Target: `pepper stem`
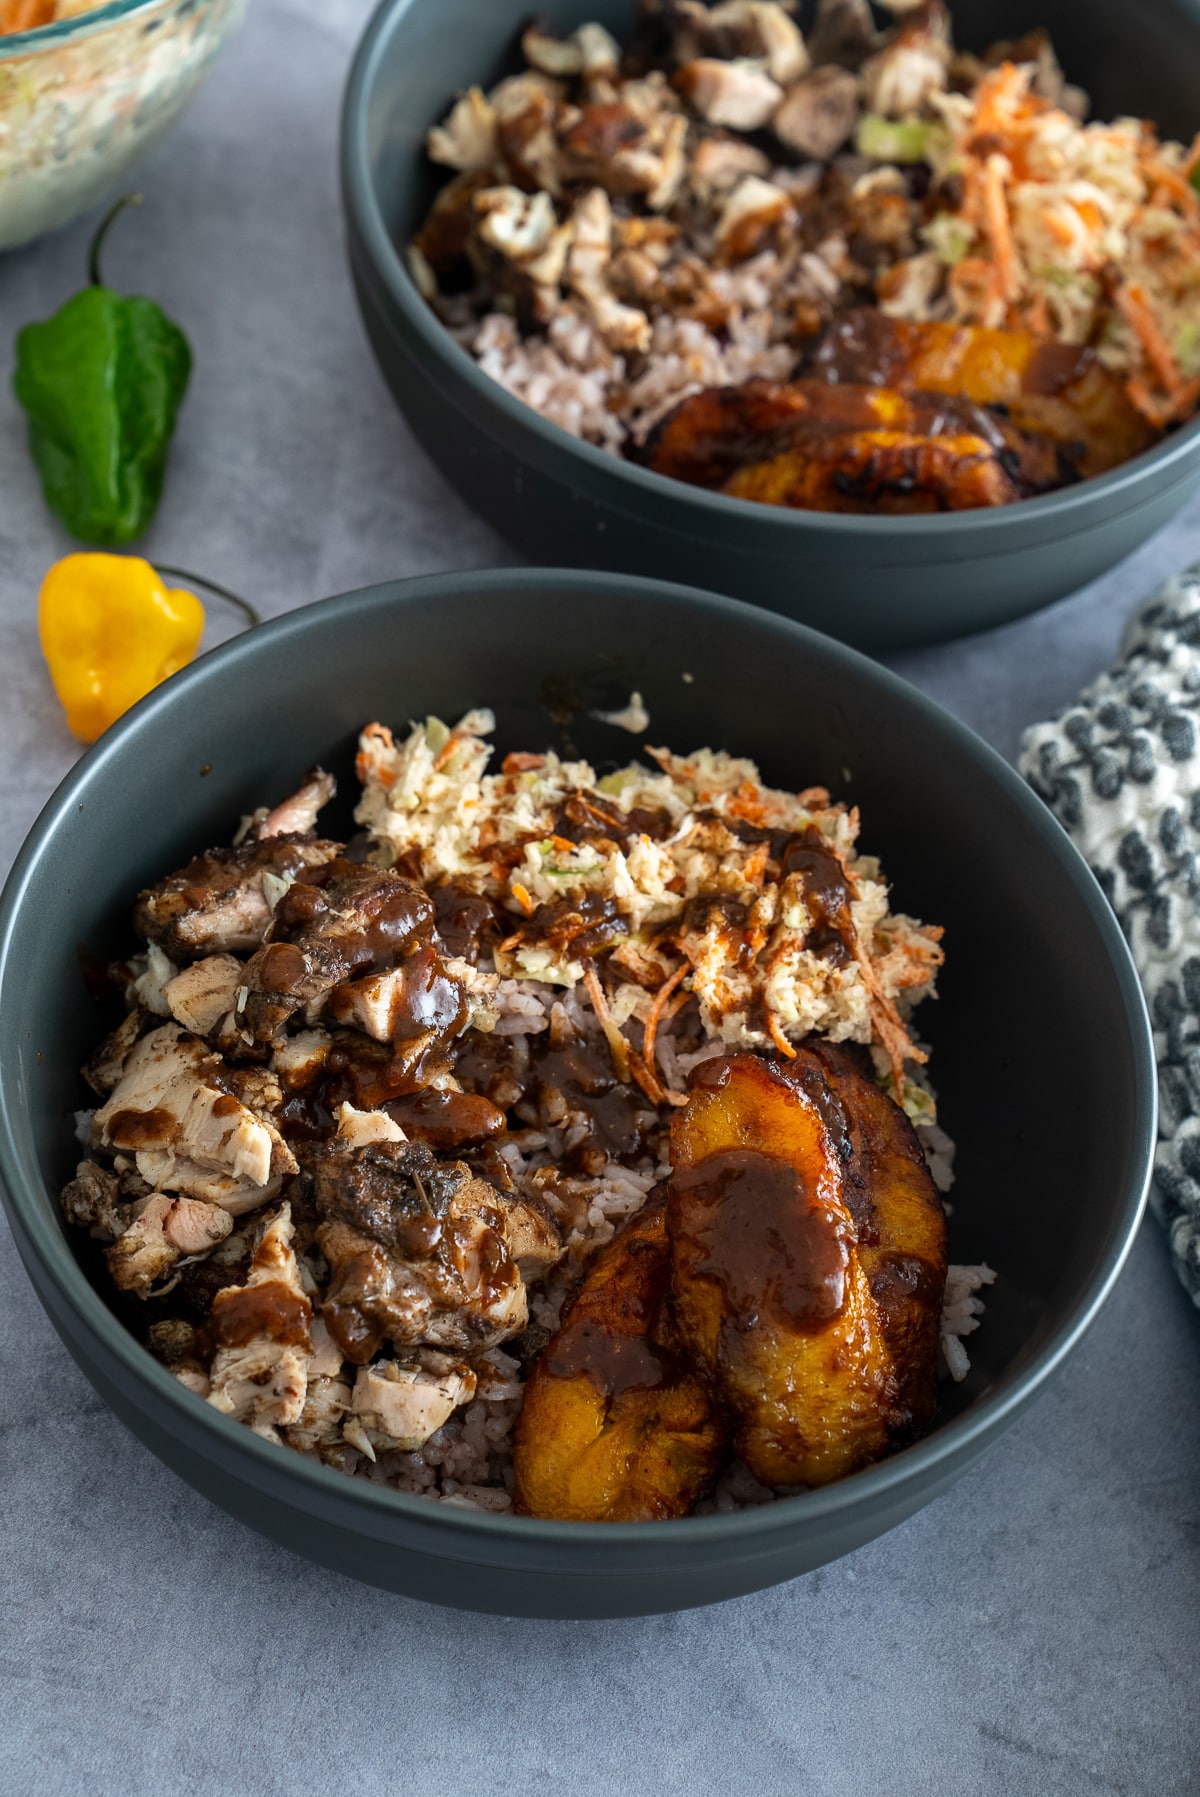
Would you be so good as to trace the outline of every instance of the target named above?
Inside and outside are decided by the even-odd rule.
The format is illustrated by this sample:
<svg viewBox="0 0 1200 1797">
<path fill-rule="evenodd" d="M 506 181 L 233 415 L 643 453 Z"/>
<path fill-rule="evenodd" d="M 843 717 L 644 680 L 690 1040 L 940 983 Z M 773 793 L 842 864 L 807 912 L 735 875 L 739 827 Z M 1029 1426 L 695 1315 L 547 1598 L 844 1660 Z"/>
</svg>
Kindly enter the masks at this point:
<svg viewBox="0 0 1200 1797">
<path fill-rule="evenodd" d="M 259 613 L 248 601 L 219 584 L 186 570 L 156 562 L 154 565 L 159 573 L 192 585 L 197 585 L 229 603 L 241 612 L 250 628 L 259 625 L 262 621 Z"/>
<path fill-rule="evenodd" d="M 103 286 L 100 269 L 100 254 L 107 235 L 116 218 L 128 207 L 143 204 L 143 196 L 138 193 L 130 193 L 122 196 L 113 203 L 100 222 L 93 236 L 88 253 L 88 265 L 89 281 L 92 286 Z"/>
</svg>

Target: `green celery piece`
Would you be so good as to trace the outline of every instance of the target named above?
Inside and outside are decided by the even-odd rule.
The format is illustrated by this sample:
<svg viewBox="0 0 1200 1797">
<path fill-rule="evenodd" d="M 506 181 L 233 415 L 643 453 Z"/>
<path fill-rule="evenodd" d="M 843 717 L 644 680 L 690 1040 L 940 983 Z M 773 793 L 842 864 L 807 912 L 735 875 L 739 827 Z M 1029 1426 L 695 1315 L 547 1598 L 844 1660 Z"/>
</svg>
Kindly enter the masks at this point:
<svg viewBox="0 0 1200 1797">
<path fill-rule="evenodd" d="M 856 147 L 860 154 L 880 163 L 911 164 L 926 160 L 931 141 L 944 133 L 935 122 L 918 120 L 891 120 L 877 114 L 865 114 L 860 121 L 856 133 Z"/>
</svg>

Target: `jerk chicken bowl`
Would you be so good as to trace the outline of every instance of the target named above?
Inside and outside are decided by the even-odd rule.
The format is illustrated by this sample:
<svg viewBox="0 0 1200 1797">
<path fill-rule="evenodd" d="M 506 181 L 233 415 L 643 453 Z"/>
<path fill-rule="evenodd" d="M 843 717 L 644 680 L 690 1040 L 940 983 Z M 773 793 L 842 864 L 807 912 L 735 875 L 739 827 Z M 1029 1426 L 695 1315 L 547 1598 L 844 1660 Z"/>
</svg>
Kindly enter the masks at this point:
<svg viewBox="0 0 1200 1797">
<path fill-rule="evenodd" d="M 2 977 L 7 1082 L 1 1139 L 5 1183 L 23 1253 L 68 1345 L 122 1415 L 201 1490 L 278 1538 L 360 1575 L 448 1603 L 559 1614 L 612 1613 L 689 1604 L 770 1581 L 818 1562 L 888 1525 L 943 1486 L 1026 1399 L 1077 1334 L 1113 1278 L 1142 1198 L 1152 1108 L 1143 1017 L 1123 951 L 1090 878 L 1017 781 L 979 744 L 884 673 L 794 627 L 694 594 L 604 576 L 474 576 L 388 588 L 315 607 L 222 651 L 146 702 L 92 752 L 54 803 L 16 868 L 4 904 Z M 819 1487 L 821 1472 L 790 1481 L 815 1488 L 722 1514 L 720 1502 L 767 1496 L 745 1484 L 723 1487 L 727 1445 L 716 1478 L 707 1478 L 708 1512 L 675 1520 L 593 1523 L 429 1502 L 419 1483 L 347 1477 L 317 1458 L 263 1440 L 182 1382 L 110 1310 L 111 1287 L 94 1262 L 123 1237 L 77 1255 L 57 1209 L 78 1160 L 71 1115 L 84 1107 L 97 1113 L 85 1126 L 94 1145 L 103 1108 L 73 1074 L 106 1026 L 121 1022 L 81 996 L 75 943 L 85 942 L 102 963 L 129 956 L 129 894 L 145 892 L 142 909 L 176 973 L 152 962 L 129 970 L 149 1001 L 134 1048 L 150 1061 L 186 1038 L 227 1072 L 218 1074 L 216 1102 L 242 1125 L 266 1068 L 197 1036 L 204 980 L 191 993 L 186 1029 L 153 1008 L 169 992 L 177 1007 L 213 956 L 188 956 L 178 934 L 201 881 L 161 881 L 198 843 L 228 841 L 231 818 L 252 817 L 243 847 L 230 855 L 320 853 L 313 844 L 345 844 L 323 883 L 296 879 L 277 897 L 284 904 L 307 888 L 320 909 L 334 881 L 369 884 L 396 875 L 412 845 L 394 838 L 399 790 L 407 790 L 401 765 L 416 750 L 435 761 L 447 744 L 425 728 L 360 741 L 361 718 L 447 712 L 457 720 L 485 690 L 496 701 L 496 780 L 538 771 L 520 765 L 534 742 L 573 769 L 586 755 L 600 783 L 630 762 L 630 739 L 610 720 L 635 684 L 663 741 L 705 735 L 753 751 L 765 782 L 808 813 L 784 819 L 802 854 L 843 832 L 857 802 L 868 823 L 863 848 L 877 851 L 895 894 L 914 917 L 939 917 L 953 946 L 933 1004 L 915 1013 L 959 1142 L 960 1168 L 979 1155 L 970 1197 L 949 1218 L 951 1259 L 1000 1267 L 962 1385 L 944 1380 L 933 1430 L 879 1463 Z M 715 1053 L 700 1056 L 689 1098 L 671 1107 L 672 1152 L 652 1155 L 651 1174 L 670 1160 L 676 1182 L 701 1167 L 732 1093 L 740 1105 L 739 1148 L 751 1148 L 756 1127 L 777 1146 L 796 1117 L 809 1034 L 792 1061 L 771 1041 L 770 1016 L 793 1028 L 774 988 L 768 1010 L 755 1002 L 725 1012 Z M 578 1276 L 560 1250 L 571 1238 L 593 1267 L 630 1237 L 654 1229 L 650 1189 L 626 1193 L 622 1215 L 591 1217 L 575 1192 L 528 1206 L 523 1243 L 508 1243 L 525 1292 L 493 1261 L 492 1295 L 522 1296 L 534 1328 L 555 1276 Z M 215 1281 L 236 1336 L 253 1309 L 278 1311 L 294 1270 L 301 1286 L 288 1301 L 296 1312 L 329 1294 L 305 1291 L 302 1203 L 284 1217 L 282 1186 L 242 1220 L 233 1215 L 227 1242 L 255 1216 L 249 1255 L 234 1283 Z M 478 1157 L 468 1177 L 491 1181 L 493 1214 L 505 1206 L 481 1141 L 450 1151 L 429 1135 L 431 1094 L 399 1095 L 409 1140 L 365 1144 L 365 1153 L 445 1211 L 440 1183 L 455 1186 L 446 1163 Z M 492 940 L 493 968 L 435 947 L 443 966 L 425 972 L 458 983 L 467 1008 L 497 1003 L 491 972 L 508 984 L 507 1010 L 529 1005 L 536 931 Z M 655 1049 L 642 1029 L 626 1032 L 650 1092 L 635 1078 L 632 1107 L 651 1128 L 666 1089 L 685 1098 L 680 1062 L 703 1045 L 684 1004 L 673 1019 L 657 1009 L 662 1034 Z M 879 952 L 889 931 L 902 952 L 892 975 L 914 950 L 923 968 L 908 988 L 876 969 L 885 997 L 923 989 L 938 957 L 935 933 L 892 910 L 892 926 L 876 928 L 888 908 L 863 859 L 855 874 Z M 256 810 L 259 795 L 282 795 L 289 771 L 321 760 L 343 784 L 310 838 L 300 805 L 280 817 Z M 348 1133 L 380 1107 L 362 1090 L 327 1097 L 309 1144 L 320 1159 L 363 1159 Z M 287 970 L 270 962 L 296 944 L 234 945 L 248 1014 L 284 1005 Z M 396 758 L 390 783 L 368 773 L 367 809 L 373 792 L 379 813 L 364 823 L 380 839 L 391 830 L 392 867 L 363 858 L 352 818 L 356 753 Z M 873 1065 L 838 1063 L 868 1050 L 832 1047 L 822 1072 L 845 1096 L 857 1079 L 909 1129 L 881 1088 L 897 1037 Z M 476 1338 L 464 1344 L 428 1339 L 422 1345 L 473 1371 L 479 1384 L 520 1373 L 482 1356 L 506 1353 Z M 720 640 L 733 637 L 762 673 L 745 695 L 728 692 Z M 110 1148 L 93 1156 L 115 1165 L 111 1138 L 167 1105 L 109 1104 Z M 1052 1046 L 1013 1015 L 1013 995 L 1056 1018 Z M 529 883 L 549 869 L 524 846 L 519 878 L 536 914 L 551 898 Z M 359 1438 L 384 1462 L 383 1416 L 359 1405 Z M 397 1384 L 372 1348 L 340 1380 L 350 1389 L 361 1377 Z M 272 1142 L 264 1166 L 250 1166 L 261 1146 L 245 1132 L 236 1179 L 271 1178 Z M 526 1138 L 509 1203 L 528 1201 L 537 1144 Z M 603 979 L 609 1006 L 650 995 L 650 982 Z M 552 854 L 596 857 L 593 832 L 562 835 Z M 1013 933 L 1017 860 L 1037 897 Z M 250 716 L 268 673 L 274 693 L 270 732 Z M 673 778 L 633 747 L 668 810 Z M 282 1033 L 301 1055 L 313 1046 L 294 1008 Z M 470 1096 L 480 1119 L 507 1101 L 496 1087 Z M 441 1086 L 433 1128 L 468 1097 Z M 625 1102 L 608 1067 L 605 1099 L 610 1127 Z M 580 1137 L 574 1172 L 595 1182 L 599 1168 Z M 481 1495 L 445 1488 L 455 1470 L 442 1466 L 441 1496 L 480 1504 Z M 464 729 L 449 754 L 479 752 L 484 739 Z M 177 1370 L 221 1384 L 211 1362 Z M 344 1307 L 351 1336 L 371 1305 Z M 690 1180 L 691 1200 L 703 1209 L 705 1178 Z M 163 1153 L 164 1145 L 126 1145 L 134 1155 Z M 609 792 L 590 800 L 603 812 L 621 798 Z M 699 973 L 685 949 L 662 953 Z M 139 1215 L 151 1216 L 147 1195 L 133 1196 Z M 1046 1108 L 1036 1098 L 1043 1081 L 1055 1102 Z M 367 1213 L 340 1220 L 361 1233 Z M 368 1211 L 371 1179 L 357 1182 Z"/>
<path fill-rule="evenodd" d="M 1152 0 L 1118 67 L 1083 28 L 1075 0 L 1017 14 L 984 0 L 961 0 L 950 23 L 937 7 L 893 14 L 840 0 L 821 9 L 761 4 L 549 6 L 535 28 L 520 7 L 385 0 L 358 55 L 343 109 L 343 171 L 352 269 L 370 336 L 399 401 L 440 466 L 497 527 L 538 559 L 559 556 L 711 584 L 871 648 L 899 646 L 989 626 L 1079 587 L 1129 550 L 1184 500 L 1200 454 L 1192 368 L 1197 196 L 1189 175 L 1200 64 L 1200 15 L 1193 0 Z M 848 14 L 858 36 L 842 45 L 834 28 Z"/>
<path fill-rule="evenodd" d="M 640 0 L 633 37 L 622 44 L 594 21 L 561 38 L 535 22 L 520 37 L 525 69 L 491 89 L 471 88 L 427 137 L 429 159 L 452 172 L 408 250 L 414 277 L 438 315 L 496 380 L 564 428 L 671 477 L 760 503 L 835 512 L 931 513 L 1009 504 L 1100 474 L 1143 451 L 1200 406 L 1200 142 L 1162 143 L 1147 120 L 1089 121 L 1089 97 L 1068 82 L 1044 31 L 969 54 L 958 48 L 943 0 L 894 3 L 891 27 L 881 32 L 866 0 L 820 0 L 807 35 L 790 0 Z"/>
</svg>

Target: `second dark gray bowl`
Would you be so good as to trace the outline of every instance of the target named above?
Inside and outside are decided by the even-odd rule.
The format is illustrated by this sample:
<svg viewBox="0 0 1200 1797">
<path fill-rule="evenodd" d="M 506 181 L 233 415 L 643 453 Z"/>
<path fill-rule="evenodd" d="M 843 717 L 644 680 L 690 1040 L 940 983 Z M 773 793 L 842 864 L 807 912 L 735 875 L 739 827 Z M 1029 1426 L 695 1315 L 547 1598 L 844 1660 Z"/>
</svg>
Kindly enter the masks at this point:
<svg viewBox="0 0 1200 1797">
<path fill-rule="evenodd" d="M 1154 1142 L 1154 1068 L 1148 1025 L 1133 965 L 1101 891 L 1051 815 L 993 752 L 911 688 L 850 651 L 774 616 L 690 590 L 595 574 L 462 574 L 376 588 L 300 610 L 218 649 L 151 695 L 84 756 L 36 823 L 0 901 L 0 1175 L 18 1248 L 49 1315 L 86 1375 L 127 1424 L 180 1476 L 254 1528 L 337 1570 L 432 1601 L 513 1614 L 599 1617 L 676 1609 L 741 1594 L 809 1570 L 881 1533 L 948 1488 L 1031 1400 L 1091 1320 L 1119 1271 L 1141 1211 Z M 587 707 L 610 707 L 639 687 L 652 715 L 651 739 L 687 750 L 708 743 L 757 758 L 772 785 L 823 784 L 863 809 L 863 847 L 881 855 L 899 907 L 947 926 L 941 1000 L 923 1011 L 946 1124 L 960 1144 L 950 1257 L 998 1269 L 966 1384 L 946 1390 L 938 1426 L 927 1439 L 837 1485 L 740 1514 L 636 1525 L 577 1525 L 464 1512 L 353 1479 L 259 1439 L 184 1390 L 121 1325 L 86 1276 L 60 1218 L 57 1195 L 78 1157 L 72 1114 L 88 1099 L 77 1069 L 106 1026 L 84 990 L 75 953 L 81 942 L 103 957 L 128 952 L 132 896 L 203 846 L 228 840 L 238 819 L 319 760 L 345 783 L 332 828 L 348 825 L 358 727 L 494 705 L 500 751 L 554 745 L 547 682 L 561 702 L 567 678 Z M 633 739 L 582 715 L 573 726 L 577 749 L 601 765 L 631 757 Z"/>
<path fill-rule="evenodd" d="M 445 331 L 415 289 L 402 253 L 442 178 L 424 156 L 424 133 L 443 114 L 457 91 L 515 69 L 514 43 L 531 10 L 529 0 L 383 0 L 358 50 L 347 86 L 342 119 L 342 180 L 350 267 L 367 331 L 384 375 L 424 449 L 478 512 L 534 562 L 617 569 L 702 585 L 777 611 L 873 652 L 936 641 L 1017 618 L 1071 592 L 1111 567 L 1169 519 L 1200 485 L 1200 420 L 1116 471 L 1068 490 L 1002 509 L 927 517 L 853 517 L 789 511 L 712 494 L 643 470 L 577 440 L 500 388 Z M 1191 141 L 1200 79 L 1200 0 L 1141 0 L 1135 30 L 1124 30 L 1118 8 L 1108 32 L 1090 0 L 952 0 L 957 37 L 972 49 L 1045 25 L 1071 78 L 1091 90 L 1098 117 L 1131 114 L 1154 118 L 1166 134 Z M 594 17 L 625 38 L 632 22 L 634 0 L 547 0 L 536 9 L 561 31 Z"/>
</svg>

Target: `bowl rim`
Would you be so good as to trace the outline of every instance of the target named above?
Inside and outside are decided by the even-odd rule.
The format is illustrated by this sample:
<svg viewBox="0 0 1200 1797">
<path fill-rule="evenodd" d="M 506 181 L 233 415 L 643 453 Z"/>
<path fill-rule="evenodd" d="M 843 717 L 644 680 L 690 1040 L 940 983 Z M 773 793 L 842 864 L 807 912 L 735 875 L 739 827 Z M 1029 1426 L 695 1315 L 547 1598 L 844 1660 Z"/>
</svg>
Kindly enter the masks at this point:
<svg viewBox="0 0 1200 1797">
<path fill-rule="evenodd" d="M 0 64 L 9 57 L 35 54 L 41 50 L 61 47 L 68 42 L 82 38 L 130 16 L 167 7 L 179 0 L 106 0 L 106 3 L 86 12 L 25 31 L 0 36 Z"/>
<path fill-rule="evenodd" d="M 645 1523 L 577 1523 L 465 1510 L 348 1476 L 298 1453 L 281 1460 L 280 1449 L 195 1398 L 120 1323 L 80 1267 L 37 1166 L 25 1158 L 13 1125 L 19 1103 L 9 1082 L 0 1089 L 0 1188 L 41 1271 L 89 1335 L 98 1336 L 131 1376 L 130 1401 L 145 1414 L 144 1387 L 180 1418 L 179 1440 L 208 1434 L 225 1459 L 241 1462 L 237 1475 L 273 1502 L 282 1475 L 311 1516 L 327 1501 L 359 1512 L 361 1526 L 407 1517 L 446 1538 L 441 1552 L 467 1561 L 488 1547 L 545 1540 L 603 1555 L 604 1548 L 759 1540 L 886 1502 L 889 1495 L 981 1450 L 1045 1383 L 1094 1320 L 1127 1259 L 1147 1199 L 1157 1130 L 1155 1060 L 1146 1002 L 1125 940 L 1094 875 L 1051 813 L 1002 757 L 964 724 L 898 676 L 835 640 L 773 613 L 679 584 L 596 571 L 518 568 L 459 572 L 377 584 L 301 606 L 212 650 L 148 695 L 81 756 L 48 800 L 25 839 L 0 896 L 0 989 L 23 921 L 23 897 L 40 863 L 90 790 L 140 737 L 152 740 L 181 697 L 307 633 L 318 619 L 353 623 L 385 608 L 521 589 L 572 589 L 581 596 L 610 596 L 614 585 L 638 598 L 694 607 L 727 631 L 752 619 L 812 656 L 831 661 L 892 695 L 947 735 L 947 748 L 972 765 L 985 784 L 998 785 L 1056 856 L 1107 950 L 1126 1016 L 1134 1067 L 1131 1175 L 1105 1252 L 1074 1307 L 1033 1360 L 920 1441 L 832 1485 L 749 1510 Z"/>
<path fill-rule="evenodd" d="M 367 140 L 367 116 L 382 54 L 395 23 L 428 0 L 379 0 L 355 51 L 344 88 L 339 131 L 343 200 L 350 219 L 387 291 L 420 341 L 422 350 L 451 380 L 464 384 L 482 406 L 494 409 L 514 429 L 525 432 L 550 457 L 576 456 L 597 478 L 623 479 L 649 503 L 669 497 L 676 504 L 784 537 L 776 551 L 786 549 L 787 539 L 815 530 L 841 537 L 909 541 L 929 535 L 958 542 L 963 561 L 986 551 L 974 539 L 998 528 L 1012 532 L 1012 520 L 1036 529 L 1043 520 L 1065 521 L 1055 540 L 1093 528 L 1095 507 L 1105 506 L 1110 516 L 1136 510 L 1150 499 L 1140 488 L 1151 473 L 1183 479 L 1200 443 L 1200 414 L 1142 453 L 1111 470 L 1057 491 L 1000 507 L 921 515 L 839 514 L 771 506 L 695 487 L 598 448 L 549 420 L 490 377 L 438 319 L 417 288 L 405 255 L 396 247 L 378 201 Z M 1200 32 L 1200 0 L 1184 1 Z"/>
</svg>

